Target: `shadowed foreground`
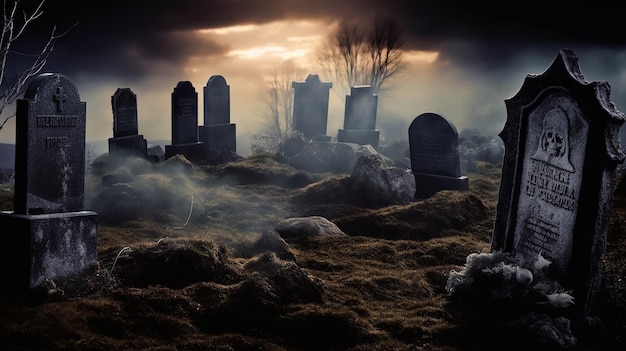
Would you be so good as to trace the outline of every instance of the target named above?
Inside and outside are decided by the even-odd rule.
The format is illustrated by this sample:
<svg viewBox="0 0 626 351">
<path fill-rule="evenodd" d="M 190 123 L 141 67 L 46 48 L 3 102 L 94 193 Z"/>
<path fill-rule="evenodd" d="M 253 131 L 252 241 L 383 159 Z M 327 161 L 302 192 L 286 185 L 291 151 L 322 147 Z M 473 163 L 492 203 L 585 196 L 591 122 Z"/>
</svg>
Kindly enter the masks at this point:
<svg viewBox="0 0 626 351">
<path fill-rule="evenodd" d="M 479 173 L 470 173 L 470 192 L 441 191 L 429 199 L 379 208 L 365 207 L 351 202 L 346 185 L 348 175 L 310 174 L 292 168 L 267 156 L 255 156 L 222 166 L 196 167 L 184 162 L 155 166 L 136 161 L 123 166 L 95 162 L 86 187 L 91 207 L 99 213 L 99 268 L 77 292 L 62 292 L 51 283 L 39 289 L 34 300 L 27 302 L 0 301 L 0 349 L 7 350 L 472 350 L 525 349 L 526 334 L 502 333 L 500 320 L 477 326 L 449 301 L 446 285 L 451 270 L 461 269 L 470 253 L 488 252 L 499 181 L 499 166 L 480 162 Z M 601 317 L 606 323 L 602 338 L 587 345 L 582 339 L 577 350 L 616 350 L 624 348 L 624 227 L 624 192 L 619 187 L 614 205 L 604 283 Z M 346 235 L 282 235 L 276 231 L 278 224 L 289 217 L 322 216 L 336 224 Z M 0 204 L 4 210 L 12 208 L 10 183 L 0 188 Z M 529 345 L 536 348 L 552 349 L 552 345 Z"/>
</svg>

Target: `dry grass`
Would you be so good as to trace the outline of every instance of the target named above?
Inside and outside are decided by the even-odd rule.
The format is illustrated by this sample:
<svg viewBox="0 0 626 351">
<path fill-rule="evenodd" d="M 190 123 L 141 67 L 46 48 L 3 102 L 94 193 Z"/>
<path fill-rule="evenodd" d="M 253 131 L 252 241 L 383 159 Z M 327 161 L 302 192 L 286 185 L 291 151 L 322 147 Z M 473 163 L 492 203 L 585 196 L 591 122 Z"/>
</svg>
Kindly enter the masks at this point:
<svg viewBox="0 0 626 351">
<path fill-rule="evenodd" d="M 267 156 L 222 166 L 178 171 L 155 169 L 149 177 L 135 163 L 128 169 L 144 186 L 130 184 L 145 206 L 134 217 L 118 221 L 107 220 L 106 206 L 98 230 L 99 268 L 80 292 L 62 294 L 58 291 L 31 303 L 0 300 L 0 345 L 2 350 L 259 350 L 293 351 L 346 350 L 354 351 L 423 350 L 449 351 L 498 349 L 487 330 L 466 327 L 463 316 L 450 304 L 445 288 L 450 270 L 461 268 L 470 252 L 488 252 L 499 183 L 499 167 L 480 162 L 479 173 L 470 174 L 470 192 L 443 191 L 430 199 L 376 209 L 359 208 L 346 199 L 345 176 L 332 176 L 321 179 L 304 175 Z M 624 348 L 624 252 L 626 205 L 624 193 L 616 193 L 607 257 L 604 301 L 613 307 L 603 311 L 609 328 L 599 347 L 605 350 Z M 320 214 L 338 224 L 347 236 L 319 236 L 288 240 L 287 244 L 296 261 L 284 260 L 269 252 L 242 257 L 240 247 L 249 247 L 285 218 Z M 147 184 L 158 184 L 160 201 L 148 202 Z M 0 204 L 10 205 L 10 186 L 0 187 Z M 113 170 L 102 159 L 97 166 L 101 176 Z M 102 184 L 90 184 L 88 192 L 102 189 Z M 274 177 L 258 177 L 266 167 Z M 296 187 L 294 180 L 307 178 Z"/>
</svg>

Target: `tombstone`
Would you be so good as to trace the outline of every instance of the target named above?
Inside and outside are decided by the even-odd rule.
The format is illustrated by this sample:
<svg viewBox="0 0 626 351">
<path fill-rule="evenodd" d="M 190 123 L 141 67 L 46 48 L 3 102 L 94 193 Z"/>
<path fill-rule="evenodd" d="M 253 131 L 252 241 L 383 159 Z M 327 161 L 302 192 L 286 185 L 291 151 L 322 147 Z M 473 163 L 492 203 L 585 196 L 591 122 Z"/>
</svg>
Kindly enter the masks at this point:
<svg viewBox="0 0 626 351">
<path fill-rule="evenodd" d="M 108 139 L 109 153 L 110 157 L 117 157 L 131 155 L 147 158 L 147 142 L 142 135 L 138 135 L 137 100 L 136 95 L 128 88 L 118 88 L 111 98 L 112 109 L 113 113 L 113 137 Z"/>
<path fill-rule="evenodd" d="M 4 280 L 11 284 L 5 284 L 2 293 L 15 297 L 23 297 L 48 280 L 55 281 L 60 288 L 69 290 L 70 286 L 65 284 L 95 267 L 97 258 L 97 213 L 84 209 L 86 103 L 81 102 L 77 89 L 68 78 L 60 74 L 45 73 L 33 78 L 24 93 L 24 98 L 16 101 L 16 142 L 14 210 L 0 212 L 0 227 L 5 228 L 4 245 L 12 252 L 1 256 L 0 268 Z"/>
<path fill-rule="evenodd" d="M 580 317 L 592 316 L 602 279 L 603 263 L 616 169 L 624 160 L 618 133 L 625 117 L 610 100 L 610 85 L 606 82 L 587 82 L 579 69 L 577 56 L 573 50 L 563 48 L 545 72 L 539 75 L 528 75 L 518 93 L 505 101 L 507 108 L 507 122 L 499 135 L 506 145 L 491 250 L 510 252 L 527 261 L 533 262 L 539 253 L 551 262 L 547 274 L 575 297 L 574 314 Z"/>
<path fill-rule="evenodd" d="M 172 114 L 171 119 L 172 145 L 165 145 L 165 159 L 168 159 L 178 154 L 182 155 L 190 161 L 195 162 L 202 161 L 205 157 L 205 143 L 198 141 L 198 95 L 190 81 L 180 81 L 174 89 L 171 95 L 171 108 Z"/>
<path fill-rule="evenodd" d="M 411 166 L 415 179 L 416 192 L 414 198 L 419 199 L 427 198 L 442 190 L 469 190 L 469 178 L 460 174 L 460 161 L 458 147 L 458 133 L 454 125 L 443 116 L 433 113 L 425 113 L 418 116 L 413 120 L 408 129 L 409 137 Z"/>
<path fill-rule="evenodd" d="M 292 82 L 292 86 L 294 90 L 293 125 L 294 131 L 300 131 L 306 138 L 316 141 L 330 141 L 330 136 L 326 136 L 327 130 L 328 111 L 329 99 L 329 91 L 332 87 L 332 82 L 321 83 L 318 75 L 309 74 L 304 82 Z"/>
<path fill-rule="evenodd" d="M 378 149 L 380 132 L 375 129 L 376 124 L 377 102 L 378 96 L 372 93 L 372 86 L 356 86 L 351 88 L 351 95 L 346 96 L 346 103 L 344 121 L 344 128 L 338 130 L 337 142 L 355 143 L 361 145 L 369 144 Z"/>
<path fill-rule="evenodd" d="M 199 135 L 200 141 L 204 142 L 209 148 L 216 150 L 223 150 L 236 153 L 236 125 L 230 122 L 230 87 L 226 82 L 223 76 L 219 75 L 212 75 L 203 90 L 204 94 L 204 125 L 199 128 Z"/>
</svg>

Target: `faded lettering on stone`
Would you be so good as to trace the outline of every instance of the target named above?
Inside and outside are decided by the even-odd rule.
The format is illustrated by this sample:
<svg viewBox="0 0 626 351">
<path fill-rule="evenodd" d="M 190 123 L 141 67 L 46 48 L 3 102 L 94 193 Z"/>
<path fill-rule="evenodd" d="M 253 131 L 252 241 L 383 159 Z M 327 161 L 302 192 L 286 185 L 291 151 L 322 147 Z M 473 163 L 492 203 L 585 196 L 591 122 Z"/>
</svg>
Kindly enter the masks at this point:
<svg viewBox="0 0 626 351">
<path fill-rule="evenodd" d="M 531 260 L 537 257 L 539 253 L 553 262 L 556 270 L 562 274 L 569 269 L 569 262 L 572 252 L 573 239 L 572 234 L 576 221 L 579 195 L 582 179 L 583 156 L 585 152 L 585 144 L 575 141 L 586 140 L 587 126 L 577 105 L 563 92 L 546 95 L 543 101 L 529 108 L 527 131 L 518 205 L 516 234 L 514 246 L 517 253 Z"/>
</svg>

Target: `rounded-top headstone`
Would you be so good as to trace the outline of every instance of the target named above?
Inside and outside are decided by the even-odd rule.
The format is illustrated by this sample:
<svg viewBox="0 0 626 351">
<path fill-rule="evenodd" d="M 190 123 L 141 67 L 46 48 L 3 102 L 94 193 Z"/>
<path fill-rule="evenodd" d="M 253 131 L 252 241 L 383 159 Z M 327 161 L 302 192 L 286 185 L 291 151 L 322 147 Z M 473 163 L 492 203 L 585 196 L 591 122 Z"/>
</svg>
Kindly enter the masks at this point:
<svg viewBox="0 0 626 351">
<path fill-rule="evenodd" d="M 451 177 L 460 177 L 460 164 L 458 152 L 458 133 L 456 127 L 444 117 L 435 113 L 429 113 L 419 114 L 412 122 L 409 127 L 409 140 L 412 171 L 415 173 L 428 174 L 432 174 Z"/>
<path fill-rule="evenodd" d="M 227 85 L 226 81 L 224 77 L 220 75 L 214 75 L 209 78 L 209 79 L 207 83 L 207 86 L 214 88 L 226 87 Z"/>
<path fill-rule="evenodd" d="M 195 89 L 190 81 L 180 81 L 175 88 L 176 93 L 182 93 L 195 92 Z"/>
<path fill-rule="evenodd" d="M 77 89 L 72 81 L 62 74 L 44 73 L 33 78 L 25 91 L 23 99 L 18 99 L 16 109 L 16 154 L 14 207 L 17 214 L 33 214 L 67 212 L 83 210 L 84 198 L 85 142 L 86 103 L 81 102 Z"/>
<path fill-rule="evenodd" d="M 77 109 L 72 111 L 66 109 L 76 107 L 80 107 L 80 96 L 73 82 L 64 75 L 56 73 L 44 73 L 33 78 L 24 93 L 24 99 L 37 101 L 38 113 L 44 113 L 57 114 L 60 112 L 65 114 L 76 113 Z"/>
</svg>

